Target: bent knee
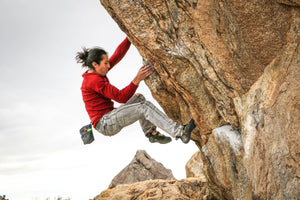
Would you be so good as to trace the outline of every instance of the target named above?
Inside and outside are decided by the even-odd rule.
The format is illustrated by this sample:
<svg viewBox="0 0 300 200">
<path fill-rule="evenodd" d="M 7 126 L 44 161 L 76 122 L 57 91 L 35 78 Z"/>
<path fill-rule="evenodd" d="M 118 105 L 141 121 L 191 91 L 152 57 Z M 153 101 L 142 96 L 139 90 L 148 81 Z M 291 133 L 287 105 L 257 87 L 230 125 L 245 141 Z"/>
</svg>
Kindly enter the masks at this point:
<svg viewBox="0 0 300 200">
<path fill-rule="evenodd" d="M 153 103 L 147 100 L 146 100 L 142 103 L 148 107 L 153 108 L 155 107 Z"/>
</svg>

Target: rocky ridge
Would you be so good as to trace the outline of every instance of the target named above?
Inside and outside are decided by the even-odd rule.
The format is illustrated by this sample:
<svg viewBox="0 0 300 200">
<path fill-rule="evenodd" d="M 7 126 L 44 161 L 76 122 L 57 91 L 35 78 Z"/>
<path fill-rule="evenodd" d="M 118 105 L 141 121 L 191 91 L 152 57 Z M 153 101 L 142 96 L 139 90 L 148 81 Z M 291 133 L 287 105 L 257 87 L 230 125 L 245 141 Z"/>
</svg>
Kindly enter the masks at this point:
<svg viewBox="0 0 300 200">
<path fill-rule="evenodd" d="M 108 199 L 113 200 L 146 199 L 179 199 L 183 200 L 198 199 L 212 200 L 215 199 L 211 192 L 209 190 L 206 184 L 206 180 L 203 174 L 202 175 L 198 174 L 197 178 L 192 177 L 182 180 L 176 180 L 172 174 L 171 170 L 166 169 L 164 166 L 153 159 L 143 150 L 138 150 L 131 163 L 128 164 L 113 180 L 108 189 L 104 191 L 99 195 L 94 198 L 94 200 L 104 200 Z M 194 166 L 196 166 L 199 160 L 198 153 L 194 156 L 187 165 L 190 171 L 194 171 Z"/>
<path fill-rule="evenodd" d="M 132 184 L 123 184 L 119 185 L 112 189 L 105 190 L 98 196 L 93 199 L 95 200 L 118 200 L 141 199 L 148 199 L 157 200 L 161 199 L 178 200 L 189 200 L 193 199 L 213 200 L 215 199 L 206 186 L 205 181 L 198 178 L 190 178 L 178 181 L 174 180 L 149 180 L 136 183 Z"/>
<path fill-rule="evenodd" d="M 130 184 L 142 181 L 149 180 L 159 179 L 166 180 L 175 180 L 175 178 L 172 173 L 171 169 L 166 169 L 162 164 L 156 161 L 148 155 L 146 151 L 144 150 L 138 150 L 132 161 L 117 175 L 114 178 L 111 182 L 109 186 L 109 189 L 116 187 L 117 185 L 124 184 Z"/>
</svg>

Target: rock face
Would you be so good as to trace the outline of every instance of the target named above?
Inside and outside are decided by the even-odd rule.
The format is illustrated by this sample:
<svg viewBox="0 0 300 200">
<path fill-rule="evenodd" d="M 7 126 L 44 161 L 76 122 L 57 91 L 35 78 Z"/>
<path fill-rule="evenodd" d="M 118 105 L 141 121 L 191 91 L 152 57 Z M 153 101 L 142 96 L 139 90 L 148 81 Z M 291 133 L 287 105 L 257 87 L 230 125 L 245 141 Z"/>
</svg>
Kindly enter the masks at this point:
<svg viewBox="0 0 300 200">
<path fill-rule="evenodd" d="M 130 164 L 123 169 L 112 181 L 109 186 L 109 188 L 113 188 L 120 184 L 129 184 L 141 181 L 149 180 L 153 179 L 174 180 L 176 179 L 173 175 L 171 170 L 167 169 L 160 163 L 159 163 L 153 159 L 143 150 L 137 150 L 136 154 Z"/>
<path fill-rule="evenodd" d="M 253 188 L 254 197 L 260 199 L 264 198 L 271 199 L 300 199 L 300 149 L 299 145 L 300 135 L 300 114 L 300 89 L 299 85 L 300 81 L 300 44 L 289 44 L 285 51 L 270 63 L 263 75 L 252 87 L 248 94 L 240 98 L 235 98 L 237 112 L 240 117 L 241 121 L 242 140 L 244 144 L 244 150 L 243 163 L 247 168 L 248 176 L 252 184 Z"/>
<path fill-rule="evenodd" d="M 203 152 L 204 172 L 208 180 L 208 184 L 210 188 L 212 188 L 214 195 L 220 199 L 253 199 L 252 197 L 251 184 L 248 178 L 246 169 L 243 162 L 242 163 L 244 152 L 243 144 L 242 142 L 239 131 L 229 125 L 227 125 L 222 127 L 214 129 L 212 134 L 209 139 L 206 145 L 202 147 L 201 152 Z"/>
<path fill-rule="evenodd" d="M 103 191 L 100 195 L 94 198 L 94 200 L 123 200 L 142 199 L 160 200 L 164 199 L 173 200 L 202 200 L 211 200 L 215 199 L 209 191 L 204 181 L 198 178 L 190 178 L 181 181 L 173 180 L 169 181 L 165 180 L 150 180 L 137 183 L 131 185 L 127 184 L 118 185 L 117 187 Z"/>
<path fill-rule="evenodd" d="M 101 0 L 102 4 L 137 48 L 144 59 L 157 70 L 146 82 L 154 97 L 170 117 L 180 123 L 185 124 L 192 117 L 196 122 L 198 129 L 192 133 L 192 138 L 201 151 L 204 170 L 210 189 L 218 199 L 300 199 L 300 144 L 300 116 L 300 86 L 300 0 L 278 0 L 230 0 L 226 1 L 218 0 L 209 1 L 199 0 Z M 210 135 L 205 146 L 201 138 L 205 135 Z M 240 136 L 240 139 L 233 141 L 230 135 Z M 238 147 L 231 144 L 239 140 Z M 170 98 L 174 99 L 170 105 Z"/>
<path fill-rule="evenodd" d="M 186 176 L 187 178 L 192 177 L 202 177 L 204 175 L 203 168 L 203 164 L 201 156 L 201 152 L 199 151 L 193 155 L 187 163 L 185 167 L 186 172 Z"/>
</svg>

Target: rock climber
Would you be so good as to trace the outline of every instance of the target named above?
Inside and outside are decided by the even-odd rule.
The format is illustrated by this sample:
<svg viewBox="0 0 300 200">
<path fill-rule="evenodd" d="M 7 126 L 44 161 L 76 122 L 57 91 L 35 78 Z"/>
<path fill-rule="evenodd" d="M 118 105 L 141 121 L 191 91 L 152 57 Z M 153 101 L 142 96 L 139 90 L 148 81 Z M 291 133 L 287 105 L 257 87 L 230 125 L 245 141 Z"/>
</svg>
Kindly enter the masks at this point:
<svg viewBox="0 0 300 200">
<path fill-rule="evenodd" d="M 139 121 L 143 131 L 151 143 L 157 142 L 161 144 L 165 144 L 170 142 L 171 138 L 161 134 L 155 129 L 158 127 L 166 132 L 171 136 L 176 139 L 180 138 L 183 143 L 189 143 L 191 132 L 195 127 L 194 121 L 192 118 L 187 125 L 181 125 L 173 121 L 150 102 L 146 100 L 142 94 L 135 94 L 140 82 L 149 76 L 153 71 L 152 66 L 142 66 L 135 77 L 127 86 L 120 90 L 110 84 L 107 74 L 125 55 L 132 44 L 126 37 L 117 48 L 109 59 L 108 55 L 106 51 L 98 47 L 89 49 L 83 48 L 81 52 L 77 52 L 76 59 L 78 63 L 82 64 L 82 68 L 87 68 L 87 71 L 83 75 L 83 80 L 81 88 L 84 103 L 92 124 L 96 130 L 106 136 L 112 136 L 118 133 L 123 128 L 137 121 Z M 114 108 L 114 104 L 113 100 L 123 104 L 118 108 Z"/>
</svg>

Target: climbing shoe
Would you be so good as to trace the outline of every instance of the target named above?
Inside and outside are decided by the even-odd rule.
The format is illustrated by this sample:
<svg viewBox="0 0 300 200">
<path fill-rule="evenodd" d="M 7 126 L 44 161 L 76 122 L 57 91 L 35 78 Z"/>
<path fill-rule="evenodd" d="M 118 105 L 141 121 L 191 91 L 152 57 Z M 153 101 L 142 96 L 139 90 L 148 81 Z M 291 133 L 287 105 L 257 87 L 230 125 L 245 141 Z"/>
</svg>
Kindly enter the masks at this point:
<svg viewBox="0 0 300 200">
<path fill-rule="evenodd" d="M 190 140 L 191 133 L 192 131 L 196 126 L 193 119 L 191 119 L 188 124 L 184 125 L 183 130 L 182 128 L 181 132 L 179 136 L 178 135 L 176 139 L 180 138 L 181 139 L 183 143 L 187 144 Z"/>
<path fill-rule="evenodd" d="M 169 137 L 163 135 L 157 131 L 153 131 L 153 132 L 146 135 L 147 138 L 149 138 L 149 140 L 152 144 L 153 143 L 157 142 L 161 144 L 166 144 L 170 142 L 171 142 L 172 139 Z"/>
</svg>

